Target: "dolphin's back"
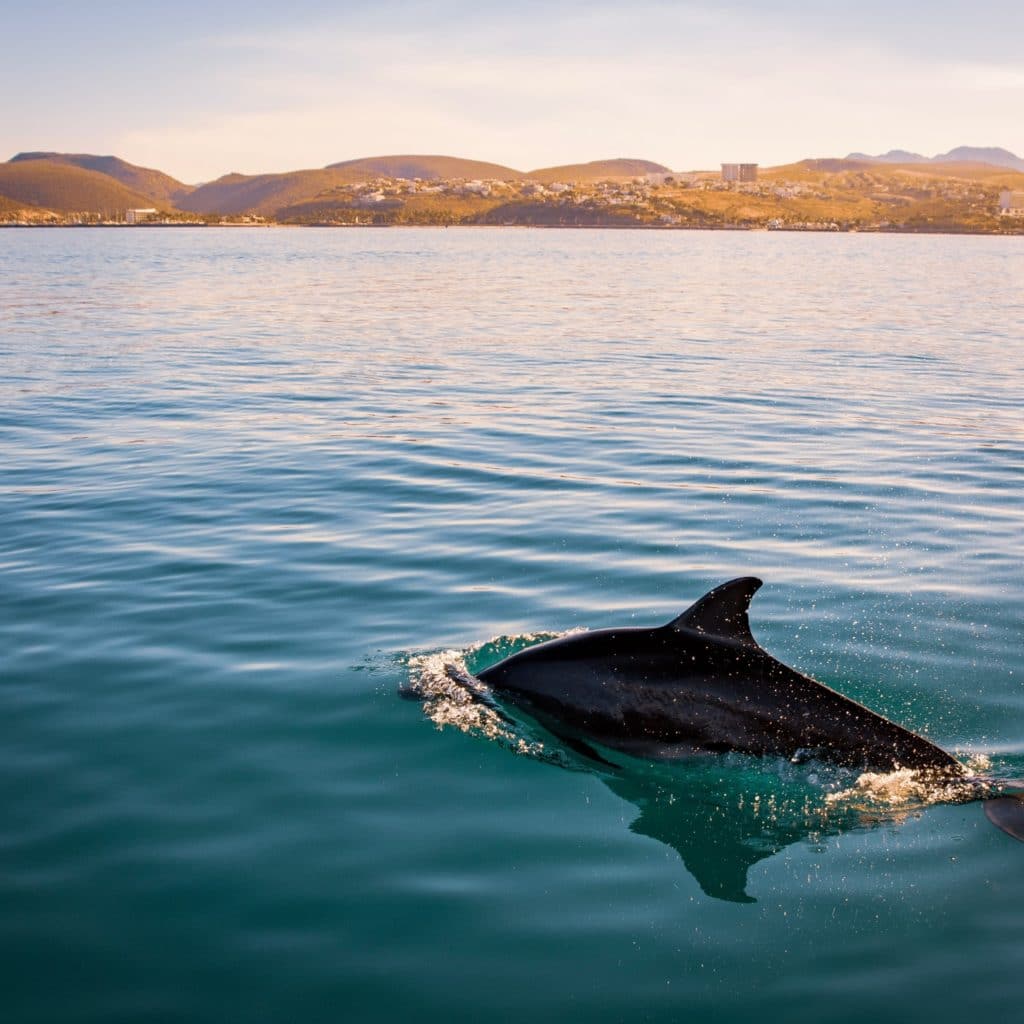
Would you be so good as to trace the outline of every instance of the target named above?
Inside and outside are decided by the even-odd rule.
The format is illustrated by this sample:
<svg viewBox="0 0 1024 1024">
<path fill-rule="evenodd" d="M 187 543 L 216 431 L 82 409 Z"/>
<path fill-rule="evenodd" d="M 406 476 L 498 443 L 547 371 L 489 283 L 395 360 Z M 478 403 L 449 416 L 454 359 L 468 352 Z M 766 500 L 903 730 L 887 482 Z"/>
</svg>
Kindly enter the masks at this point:
<svg viewBox="0 0 1024 1024">
<path fill-rule="evenodd" d="M 482 681 L 543 720 L 554 731 L 589 737 L 608 747 L 644 757 L 673 758 L 700 752 L 738 751 L 760 755 L 818 755 L 844 765 L 890 770 L 897 767 L 958 770 L 960 765 L 940 748 L 773 658 L 751 636 L 745 608 L 760 582 L 748 577 L 716 589 L 667 626 L 651 629 L 607 629 L 572 635 L 529 648 L 480 673 Z"/>
</svg>

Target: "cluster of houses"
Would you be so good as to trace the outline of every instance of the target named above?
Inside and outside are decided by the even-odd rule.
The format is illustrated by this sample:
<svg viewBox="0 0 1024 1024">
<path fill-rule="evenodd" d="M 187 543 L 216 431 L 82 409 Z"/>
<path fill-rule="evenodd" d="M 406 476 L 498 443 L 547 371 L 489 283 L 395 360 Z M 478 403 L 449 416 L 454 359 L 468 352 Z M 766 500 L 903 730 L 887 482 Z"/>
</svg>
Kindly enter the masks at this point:
<svg viewBox="0 0 1024 1024">
<path fill-rule="evenodd" d="M 434 195 L 465 198 L 527 198 L 532 200 L 563 199 L 583 195 L 621 201 L 640 198 L 645 191 L 645 181 L 604 182 L 583 185 L 565 182 L 542 183 L 534 180 L 508 181 L 494 179 L 476 180 L 425 181 L 421 179 L 391 179 L 381 178 L 368 182 L 338 186 L 320 197 L 334 199 L 349 198 L 351 205 L 362 208 L 384 210 L 400 204 L 407 197 Z"/>
<path fill-rule="evenodd" d="M 693 221 L 689 202 L 680 207 L 672 195 L 677 190 L 699 189 L 703 191 L 740 193 L 760 200 L 785 201 L 809 199 L 827 202 L 835 198 L 835 189 L 820 181 L 760 179 L 758 163 L 722 163 L 719 172 L 660 172 L 629 178 L 587 182 L 473 179 L 447 180 L 384 178 L 335 187 L 318 198 L 329 201 L 335 212 L 327 215 L 331 222 L 359 224 L 339 211 L 345 209 L 372 211 L 377 223 L 383 214 L 387 219 L 416 197 L 432 196 L 462 199 L 488 199 L 511 203 L 522 202 L 618 209 L 629 212 L 638 222 L 671 226 Z M 892 208 L 911 207 L 922 200 L 948 201 L 963 210 L 993 210 L 993 191 L 981 183 L 956 180 L 894 183 L 881 169 L 877 174 L 862 169 L 845 176 L 840 187 Z M 840 230 L 840 225 L 816 221 L 798 224 L 792 212 L 769 215 L 768 227 Z M 999 209 L 1004 216 L 1024 217 L 1024 192 L 1003 192 Z M 872 225 L 877 228 L 891 227 L 889 219 Z"/>
<path fill-rule="evenodd" d="M 566 182 L 543 183 L 531 180 L 512 182 L 500 180 L 481 180 L 425 181 L 419 178 L 407 179 L 382 179 L 332 189 L 333 195 L 352 194 L 355 205 L 366 208 L 381 207 L 397 197 L 419 195 L 441 195 L 471 197 L 516 196 L 540 199 L 565 196 L 582 191 L 609 201 L 621 201 L 642 198 L 643 186 L 679 185 L 684 187 L 698 185 L 709 186 L 710 174 L 699 172 L 676 172 L 666 171 L 647 174 L 630 181 L 610 181 L 584 185 Z M 721 164 L 720 181 L 724 183 L 753 183 L 758 181 L 758 163 Z"/>
<path fill-rule="evenodd" d="M 1024 217 L 1024 191 L 1003 190 L 1000 194 L 1000 213 L 1003 216 L 1016 217 Z"/>
<path fill-rule="evenodd" d="M 485 180 L 480 179 L 443 181 L 383 178 L 335 188 L 329 194 L 330 199 L 346 201 L 353 207 L 381 211 L 400 208 L 408 197 L 421 196 L 546 200 L 613 206 L 631 205 L 640 211 L 651 208 L 649 202 L 662 186 L 737 191 L 783 200 L 806 196 L 828 199 L 818 186 L 801 182 L 759 182 L 757 163 L 722 163 L 719 176 L 708 173 L 659 172 L 628 180 L 587 183 Z M 1024 218 L 1024 191 L 1003 190 L 999 197 L 999 213 L 1004 217 Z M 155 221 L 159 215 L 155 207 L 125 210 L 123 223 L 140 224 Z M 963 190 L 963 183 L 951 184 L 942 193 L 943 198 L 964 198 L 950 194 Z M 680 220 L 674 213 L 662 213 L 661 222 L 667 224 Z M 887 196 L 873 195 L 874 199 L 885 200 Z"/>
</svg>

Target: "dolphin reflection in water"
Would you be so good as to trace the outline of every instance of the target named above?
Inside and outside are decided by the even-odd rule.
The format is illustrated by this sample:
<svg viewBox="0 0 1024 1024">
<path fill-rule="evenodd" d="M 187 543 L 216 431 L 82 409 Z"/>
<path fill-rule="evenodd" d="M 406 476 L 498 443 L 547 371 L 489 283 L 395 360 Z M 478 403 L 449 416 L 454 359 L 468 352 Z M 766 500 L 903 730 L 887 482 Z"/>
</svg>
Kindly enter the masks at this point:
<svg viewBox="0 0 1024 1024">
<path fill-rule="evenodd" d="M 762 581 L 746 576 L 716 587 L 670 623 L 654 628 L 615 628 L 571 634 L 523 649 L 471 676 L 453 664 L 445 667 L 449 681 L 514 729 L 513 710 L 523 711 L 601 774 L 609 788 L 641 809 L 632 829 L 674 847 L 708 895 L 745 901 L 746 873 L 752 864 L 797 840 L 864 824 L 864 815 L 835 809 L 826 816 L 811 812 L 768 817 L 760 802 L 736 792 L 723 801 L 721 771 L 710 776 L 693 761 L 699 755 L 736 753 L 795 762 L 816 762 L 845 771 L 903 773 L 944 800 L 985 799 L 986 814 L 1003 831 L 1024 842 L 1024 796 L 1002 792 L 998 783 L 975 778 L 961 762 L 934 744 L 773 658 L 753 638 L 748 619 L 749 604 Z M 617 762 L 616 752 L 649 762 L 687 761 L 690 771 L 662 776 L 656 784 Z"/>
</svg>

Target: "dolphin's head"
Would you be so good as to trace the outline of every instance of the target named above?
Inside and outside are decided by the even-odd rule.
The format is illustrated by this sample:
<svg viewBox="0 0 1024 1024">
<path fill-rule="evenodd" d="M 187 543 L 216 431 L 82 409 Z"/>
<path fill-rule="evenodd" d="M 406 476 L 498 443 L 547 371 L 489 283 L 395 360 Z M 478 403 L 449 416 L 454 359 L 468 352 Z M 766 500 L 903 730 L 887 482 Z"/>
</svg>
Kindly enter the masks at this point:
<svg viewBox="0 0 1024 1024">
<path fill-rule="evenodd" d="M 550 674 L 544 669 L 549 663 L 550 647 L 565 642 L 560 639 L 528 647 L 477 673 L 477 677 L 493 690 L 522 695 L 527 695 L 540 689 L 544 689 L 546 677 Z"/>
</svg>

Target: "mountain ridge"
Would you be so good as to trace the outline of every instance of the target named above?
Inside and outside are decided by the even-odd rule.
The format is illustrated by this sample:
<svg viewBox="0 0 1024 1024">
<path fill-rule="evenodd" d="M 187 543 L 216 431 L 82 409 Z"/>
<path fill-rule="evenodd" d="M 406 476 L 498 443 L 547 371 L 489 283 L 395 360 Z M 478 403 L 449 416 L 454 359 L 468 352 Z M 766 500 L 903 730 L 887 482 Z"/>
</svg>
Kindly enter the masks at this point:
<svg viewBox="0 0 1024 1024">
<path fill-rule="evenodd" d="M 87 154 L 77 154 L 39 151 L 18 153 L 7 162 L 12 164 L 39 161 L 76 167 L 104 174 L 155 203 L 175 205 L 178 200 L 194 190 L 194 186 L 187 185 L 161 171 L 132 164 L 116 156 Z"/>
<path fill-rule="evenodd" d="M 153 201 L 149 196 L 129 188 L 110 175 L 64 162 L 37 159 L 14 162 L 0 163 L 0 195 L 21 204 L 61 213 L 96 212 L 107 214 L 123 213 L 126 209 L 152 207 Z"/>
<path fill-rule="evenodd" d="M 383 177 L 412 179 L 441 180 L 455 178 L 505 180 L 516 180 L 525 177 L 524 173 L 503 165 L 457 157 L 437 155 L 389 155 L 354 159 L 328 164 L 325 169 L 354 174 L 360 173 Z"/>
<path fill-rule="evenodd" d="M 672 172 L 664 165 L 643 159 L 620 158 L 518 171 L 503 165 L 448 156 L 391 155 L 347 160 L 319 168 L 254 175 L 233 172 L 194 188 L 156 170 L 138 167 L 117 157 L 38 152 L 22 153 L 0 166 L 0 220 L 4 223 L 87 223 L 124 221 L 127 209 L 157 207 L 160 223 L 271 222 L 298 224 L 482 224 L 554 226 L 671 227 L 764 226 L 789 229 L 1024 232 L 1024 221 L 1014 215 L 1002 216 L 999 190 L 1024 191 L 1024 171 L 978 160 L 979 156 L 1017 160 L 1010 152 L 960 147 L 940 155 L 941 162 L 905 151 L 890 151 L 885 161 L 870 157 L 810 159 L 787 165 L 762 168 L 756 182 L 725 183 L 716 171 Z M 128 187 L 124 181 L 139 183 L 149 194 Z"/>
<path fill-rule="evenodd" d="M 1024 160 L 1008 150 L 1000 147 L 983 147 L 959 146 L 947 152 L 930 157 L 909 151 L 896 149 L 883 154 L 871 155 L 859 152 L 849 153 L 845 159 L 881 163 L 923 163 L 960 163 L 969 164 L 980 163 L 1024 172 Z"/>
<path fill-rule="evenodd" d="M 564 182 L 593 182 L 602 180 L 641 177 L 650 173 L 672 173 L 668 167 L 652 161 L 634 158 L 614 158 L 583 163 L 540 168 L 528 172 L 527 178 L 545 183 Z"/>
</svg>

